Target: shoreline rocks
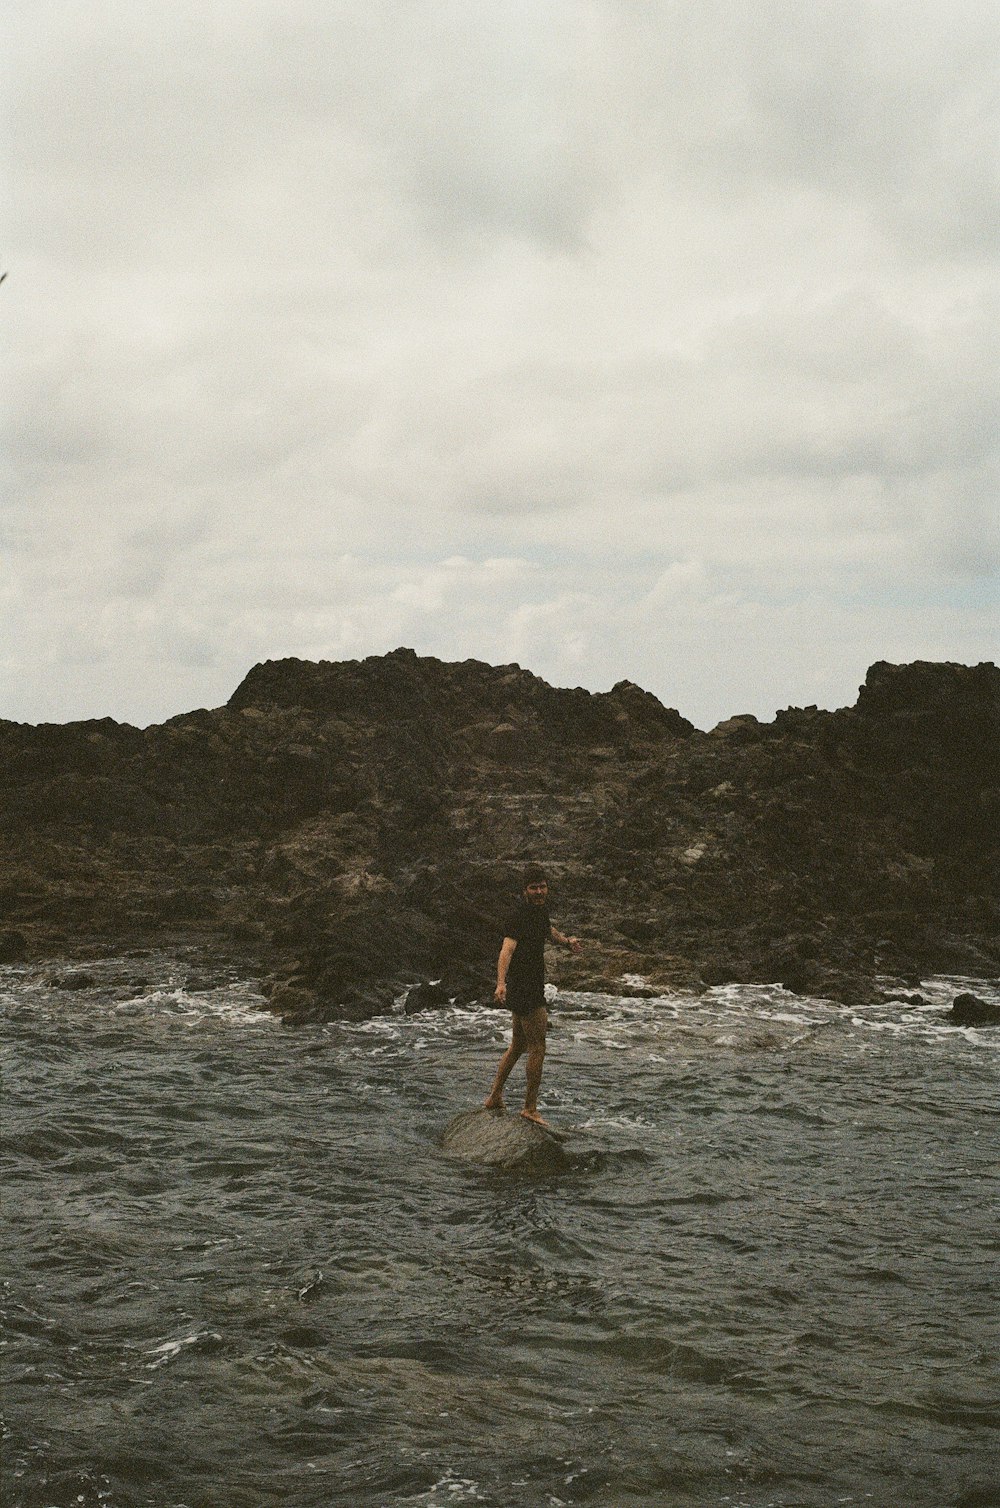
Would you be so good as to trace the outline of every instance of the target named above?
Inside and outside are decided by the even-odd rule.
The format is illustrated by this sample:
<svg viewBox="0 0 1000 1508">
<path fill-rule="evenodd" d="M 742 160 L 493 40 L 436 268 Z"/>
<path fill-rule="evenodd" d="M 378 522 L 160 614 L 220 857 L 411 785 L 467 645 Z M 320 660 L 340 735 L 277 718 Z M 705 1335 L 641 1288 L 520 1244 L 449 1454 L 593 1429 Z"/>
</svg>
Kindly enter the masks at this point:
<svg viewBox="0 0 1000 1508">
<path fill-rule="evenodd" d="M 877 975 L 908 979 L 935 972 L 988 976 L 1000 971 L 1000 855 L 993 818 L 1000 809 L 1000 673 L 994 665 L 873 665 L 853 707 L 833 712 L 791 707 L 766 724 L 743 713 L 706 734 L 627 681 L 605 693 L 553 688 L 521 667 L 444 662 L 401 650 L 355 663 L 276 661 L 255 667 L 223 708 L 190 712 L 143 730 L 105 720 L 35 727 L 0 721 L 1 962 L 194 942 L 245 958 L 265 980 L 272 1009 L 290 1023 L 383 1013 L 408 989 L 412 1009 L 491 997 L 500 923 L 527 860 L 543 862 L 551 876 L 553 917 L 588 942 L 581 958 L 550 951 L 550 976 L 558 988 L 648 991 L 770 981 L 854 1004 L 878 998 Z"/>
<path fill-rule="evenodd" d="M 955 1025 L 970 1026 L 1000 1025 L 1000 1005 L 986 1002 L 969 992 L 962 992 L 955 997 L 948 1017 Z"/>
</svg>

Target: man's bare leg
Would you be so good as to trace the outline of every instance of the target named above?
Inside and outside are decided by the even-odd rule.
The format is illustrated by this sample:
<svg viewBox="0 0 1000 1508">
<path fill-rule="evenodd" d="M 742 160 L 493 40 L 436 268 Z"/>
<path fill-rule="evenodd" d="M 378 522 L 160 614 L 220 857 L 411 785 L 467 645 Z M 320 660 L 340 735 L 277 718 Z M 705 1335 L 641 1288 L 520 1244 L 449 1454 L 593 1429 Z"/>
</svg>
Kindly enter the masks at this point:
<svg viewBox="0 0 1000 1508">
<path fill-rule="evenodd" d="M 526 1075 L 527 1079 L 524 1107 L 521 1113 L 523 1117 L 543 1125 L 547 1124 L 537 1111 L 537 1100 L 542 1074 L 546 1045 L 547 1011 L 543 1006 L 522 1017 L 522 1027 L 527 1049 Z"/>
<path fill-rule="evenodd" d="M 492 1088 L 484 1103 L 484 1108 L 501 1110 L 505 1108 L 502 1092 L 504 1086 L 513 1068 L 526 1049 L 527 1045 L 522 1025 L 522 1018 L 517 1014 L 512 1012 L 512 1035 L 511 1042 L 500 1061 Z"/>
</svg>

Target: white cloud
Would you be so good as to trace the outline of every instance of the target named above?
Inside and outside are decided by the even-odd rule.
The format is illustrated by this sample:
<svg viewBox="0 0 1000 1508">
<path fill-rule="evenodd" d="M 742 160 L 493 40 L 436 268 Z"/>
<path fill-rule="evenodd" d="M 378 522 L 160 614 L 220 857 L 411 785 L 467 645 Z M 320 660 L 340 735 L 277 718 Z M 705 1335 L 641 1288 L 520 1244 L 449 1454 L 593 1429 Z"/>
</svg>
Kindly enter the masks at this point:
<svg viewBox="0 0 1000 1508">
<path fill-rule="evenodd" d="M 12 567 L 5 593 L 0 713 L 34 719 L 106 712 L 143 721 L 226 696 L 255 658 L 360 656 L 406 644 L 451 658 L 518 659 L 548 677 L 600 687 L 629 676 L 706 722 L 739 709 L 743 688 L 761 713 L 789 701 L 849 700 L 868 659 L 995 655 L 998 310 L 997 17 L 992 3 L 915 0 L 652 6 L 610 0 L 329 6 L 306 0 L 209 7 L 37 0 L 16 6 L 12 174 L 19 214 L 0 302 L 8 327 L 7 453 L 15 478 L 2 522 Z"/>
</svg>

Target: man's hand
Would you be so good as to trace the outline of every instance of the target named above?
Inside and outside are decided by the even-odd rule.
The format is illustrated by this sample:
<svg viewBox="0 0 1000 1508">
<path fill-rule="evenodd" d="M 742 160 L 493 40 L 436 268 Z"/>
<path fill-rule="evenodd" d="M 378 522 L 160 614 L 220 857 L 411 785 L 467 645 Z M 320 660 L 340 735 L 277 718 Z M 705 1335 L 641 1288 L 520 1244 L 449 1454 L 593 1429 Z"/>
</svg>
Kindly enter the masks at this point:
<svg viewBox="0 0 1000 1508">
<path fill-rule="evenodd" d="M 498 983 L 495 990 L 494 995 L 495 1000 L 501 1004 L 506 1004 L 506 983 Z"/>
<path fill-rule="evenodd" d="M 568 947 L 572 952 L 577 953 L 582 951 L 582 944 L 576 936 L 571 937 L 561 933 L 555 926 L 552 926 L 550 932 L 551 942 Z"/>
</svg>

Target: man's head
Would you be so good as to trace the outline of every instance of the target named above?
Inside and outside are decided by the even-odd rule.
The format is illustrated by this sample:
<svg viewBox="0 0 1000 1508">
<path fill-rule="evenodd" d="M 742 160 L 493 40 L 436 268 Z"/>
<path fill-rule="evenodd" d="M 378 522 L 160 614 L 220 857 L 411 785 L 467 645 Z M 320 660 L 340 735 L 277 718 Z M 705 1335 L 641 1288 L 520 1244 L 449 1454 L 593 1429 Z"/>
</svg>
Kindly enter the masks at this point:
<svg viewBox="0 0 1000 1508">
<path fill-rule="evenodd" d="M 524 897 L 530 902 L 537 905 L 541 905 L 545 903 L 548 893 L 548 882 L 544 872 L 539 865 L 530 865 L 525 868 L 522 878 L 522 888 Z"/>
</svg>

